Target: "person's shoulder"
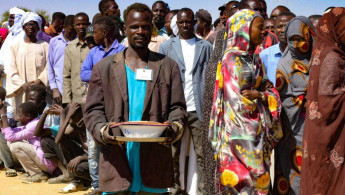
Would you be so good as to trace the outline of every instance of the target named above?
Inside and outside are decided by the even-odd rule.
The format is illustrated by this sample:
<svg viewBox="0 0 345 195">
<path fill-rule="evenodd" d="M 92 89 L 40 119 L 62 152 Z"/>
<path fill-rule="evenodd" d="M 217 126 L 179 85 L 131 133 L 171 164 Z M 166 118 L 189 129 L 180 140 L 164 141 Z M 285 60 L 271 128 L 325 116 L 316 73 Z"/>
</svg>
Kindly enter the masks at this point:
<svg viewBox="0 0 345 195">
<path fill-rule="evenodd" d="M 280 48 L 279 47 L 279 45 L 277 44 L 273 45 L 272 46 L 265 49 L 261 51 L 259 55 L 261 56 L 259 57 L 264 56 L 271 55 L 271 53 L 275 51 L 277 48 L 276 47 Z"/>
<path fill-rule="evenodd" d="M 109 68 L 112 64 L 116 64 L 118 61 L 123 60 L 124 60 L 123 53 L 123 51 L 119 52 L 121 53 L 117 53 L 115 54 L 109 55 L 105 57 L 95 64 L 94 68 L 96 68 L 101 71 L 101 70 L 105 70 L 109 69 Z"/>
<path fill-rule="evenodd" d="M 164 47 L 162 48 L 167 47 L 178 39 L 178 37 L 173 37 L 175 38 L 170 38 L 170 39 L 165 41 L 161 43 L 160 47 Z"/>
<path fill-rule="evenodd" d="M 196 42 L 198 42 L 203 45 L 207 47 L 213 48 L 212 44 L 206 40 L 198 38 L 199 37 L 194 37 L 196 38 Z"/>
</svg>

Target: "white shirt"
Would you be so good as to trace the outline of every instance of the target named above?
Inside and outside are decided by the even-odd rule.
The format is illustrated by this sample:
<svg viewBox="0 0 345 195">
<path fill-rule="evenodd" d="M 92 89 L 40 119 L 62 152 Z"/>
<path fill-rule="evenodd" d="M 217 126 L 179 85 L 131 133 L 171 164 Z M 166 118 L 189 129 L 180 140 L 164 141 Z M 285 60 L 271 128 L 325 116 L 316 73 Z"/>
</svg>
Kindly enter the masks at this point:
<svg viewBox="0 0 345 195">
<path fill-rule="evenodd" d="M 195 43 L 196 41 L 194 37 L 192 39 L 184 40 L 181 39 L 181 42 L 182 52 L 185 64 L 186 71 L 185 72 L 185 82 L 184 93 L 188 112 L 197 110 L 196 109 L 194 100 L 193 87 L 193 82 L 192 78 L 193 70 L 192 71 L 194 61 L 195 49 Z"/>
</svg>

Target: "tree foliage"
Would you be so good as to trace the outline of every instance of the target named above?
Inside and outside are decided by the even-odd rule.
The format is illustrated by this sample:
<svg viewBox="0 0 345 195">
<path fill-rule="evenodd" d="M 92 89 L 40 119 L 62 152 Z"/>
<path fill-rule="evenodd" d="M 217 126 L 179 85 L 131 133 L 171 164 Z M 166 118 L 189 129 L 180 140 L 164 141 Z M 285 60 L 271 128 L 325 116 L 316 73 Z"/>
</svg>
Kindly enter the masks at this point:
<svg viewBox="0 0 345 195">
<path fill-rule="evenodd" d="M 37 9 L 36 11 L 35 9 L 35 13 L 36 13 L 43 16 L 46 20 L 50 22 L 51 19 L 50 16 L 49 12 L 45 10 L 41 9 Z M 1 24 L 6 21 L 8 20 L 10 13 L 9 15 L 9 10 L 6 10 L 5 12 L 1 14 L 1 20 L 0 24 Z M 23 7 L 17 7 L 25 11 L 26 12 L 30 12 L 31 10 L 27 8 Z"/>
</svg>

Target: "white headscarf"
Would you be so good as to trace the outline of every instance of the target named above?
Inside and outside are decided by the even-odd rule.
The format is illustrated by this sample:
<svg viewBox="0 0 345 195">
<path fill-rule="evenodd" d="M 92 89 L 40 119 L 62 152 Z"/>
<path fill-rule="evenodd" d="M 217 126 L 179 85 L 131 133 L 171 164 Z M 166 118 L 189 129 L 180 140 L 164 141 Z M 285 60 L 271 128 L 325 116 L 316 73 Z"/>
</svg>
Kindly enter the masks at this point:
<svg viewBox="0 0 345 195">
<path fill-rule="evenodd" d="M 23 15 L 24 13 L 25 15 L 25 11 L 16 7 L 12 7 L 14 8 L 11 8 L 9 12 L 10 12 L 10 15 L 14 14 L 15 15 L 14 24 L 9 30 L 10 30 L 10 31 L 14 36 L 14 37 L 18 35 L 22 30 L 22 28 L 20 24 L 21 19 Z"/>
<path fill-rule="evenodd" d="M 170 26 L 172 30 L 174 35 L 177 36 L 178 34 L 177 19 L 177 13 L 171 20 Z"/>
<path fill-rule="evenodd" d="M 21 25 L 22 27 L 27 23 L 31 21 L 34 21 L 38 23 L 39 30 L 41 30 L 42 20 L 40 16 L 32 12 L 26 12 L 22 17 L 21 21 Z"/>
</svg>

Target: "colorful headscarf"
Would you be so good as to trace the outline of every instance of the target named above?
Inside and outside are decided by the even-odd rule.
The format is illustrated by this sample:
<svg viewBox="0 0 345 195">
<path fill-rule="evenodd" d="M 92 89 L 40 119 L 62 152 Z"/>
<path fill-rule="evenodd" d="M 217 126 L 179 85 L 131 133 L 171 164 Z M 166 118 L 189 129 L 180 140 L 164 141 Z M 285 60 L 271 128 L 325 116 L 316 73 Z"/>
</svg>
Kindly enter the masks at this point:
<svg viewBox="0 0 345 195">
<path fill-rule="evenodd" d="M 275 143 L 282 137 L 282 133 L 279 117 L 282 105 L 279 99 L 279 95 L 267 78 L 264 68 L 258 56 L 254 54 L 254 49 L 249 51 L 250 45 L 250 39 L 249 30 L 251 24 L 260 14 L 251 10 L 240 10 L 227 20 L 227 24 L 225 37 L 226 41 L 225 50 L 221 61 L 218 65 L 212 110 L 210 120 L 210 126 L 209 137 L 217 162 L 217 185 L 221 194 L 238 194 L 243 192 L 259 194 L 267 194 L 269 189 L 269 175 L 270 153 Z M 253 90 L 261 91 L 268 100 L 268 108 L 259 100 L 250 100 L 241 95 L 242 90 Z"/>
</svg>

